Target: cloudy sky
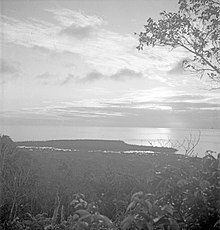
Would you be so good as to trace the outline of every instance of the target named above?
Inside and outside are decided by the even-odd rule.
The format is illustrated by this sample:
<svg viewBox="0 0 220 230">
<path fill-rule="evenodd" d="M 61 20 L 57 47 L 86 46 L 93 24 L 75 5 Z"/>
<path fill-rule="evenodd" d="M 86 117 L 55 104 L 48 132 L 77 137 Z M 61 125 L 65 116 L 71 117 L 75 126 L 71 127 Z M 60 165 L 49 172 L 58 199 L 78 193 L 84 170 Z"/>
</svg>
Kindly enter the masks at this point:
<svg viewBox="0 0 220 230">
<path fill-rule="evenodd" d="M 159 18 L 159 12 L 164 10 L 175 11 L 177 7 L 177 0 L 84 0 L 43 0 L 1 0 L 1 40 L 0 115 L 0 126 L 30 125 L 34 126 L 61 125 L 75 126 L 146 127 L 197 128 L 220 128 L 220 109 L 219 90 L 210 90 L 210 83 L 197 77 L 185 72 L 181 68 L 181 61 L 189 55 L 184 50 L 178 49 L 172 51 L 164 47 L 156 48 L 147 48 L 143 51 L 139 51 L 135 48 L 138 44 L 138 39 L 133 33 L 141 31 L 148 17 Z"/>
</svg>

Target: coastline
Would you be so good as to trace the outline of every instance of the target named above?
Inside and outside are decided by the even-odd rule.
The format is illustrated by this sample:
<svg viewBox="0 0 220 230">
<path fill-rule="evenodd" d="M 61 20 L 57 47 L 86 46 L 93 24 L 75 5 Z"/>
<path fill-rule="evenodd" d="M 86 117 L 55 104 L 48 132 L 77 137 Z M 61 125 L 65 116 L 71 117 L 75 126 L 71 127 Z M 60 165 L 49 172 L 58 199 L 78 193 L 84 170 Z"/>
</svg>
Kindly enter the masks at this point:
<svg viewBox="0 0 220 230">
<path fill-rule="evenodd" d="M 22 148 L 32 148 L 49 148 L 69 150 L 76 151 L 115 151 L 120 152 L 139 151 L 143 151 L 155 153 L 176 153 L 178 150 L 174 148 L 166 147 L 161 147 L 129 144 L 124 141 L 118 140 L 112 140 L 80 139 L 76 139 L 72 140 L 58 140 L 36 141 L 29 141 L 15 142 L 16 146 Z"/>
</svg>

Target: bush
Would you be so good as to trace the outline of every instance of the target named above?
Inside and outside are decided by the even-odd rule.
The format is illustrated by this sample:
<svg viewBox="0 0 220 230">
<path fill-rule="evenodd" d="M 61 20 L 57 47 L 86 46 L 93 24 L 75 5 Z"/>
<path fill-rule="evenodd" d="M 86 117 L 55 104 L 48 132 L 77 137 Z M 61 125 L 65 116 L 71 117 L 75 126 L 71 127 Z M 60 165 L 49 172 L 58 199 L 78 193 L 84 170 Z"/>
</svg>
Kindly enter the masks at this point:
<svg viewBox="0 0 220 230">
<path fill-rule="evenodd" d="M 30 153 L 21 153 L 16 150 L 13 143 L 9 137 L 0 137 L 1 157 L 1 188 L 5 195 L 1 200 L 1 229 L 28 230 L 26 229 L 37 230 L 45 229 L 50 230 L 81 230 L 103 229 L 140 230 L 144 229 L 151 230 L 176 230 L 180 229 L 185 230 L 219 229 L 220 225 L 220 204 L 219 200 L 220 188 L 220 180 L 219 176 L 220 158 L 214 158 L 209 151 L 206 156 L 202 158 L 177 155 L 164 155 L 144 156 L 153 162 L 148 177 L 143 177 L 143 179 L 133 177 L 128 174 L 120 174 L 110 169 L 100 176 L 95 175 L 89 176 L 85 174 L 82 187 L 86 195 L 79 193 L 73 193 L 65 186 L 67 182 L 65 179 L 68 174 L 70 169 L 66 166 L 61 168 L 59 179 L 55 180 L 49 187 L 40 177 L 36 176 L 36 171 L 39 170 L 32 162 L 36 162 L 34 156 L 30 156 Z M 57 188 L 57 184 L 63 185 Z M 75 190 L 79 184 L 77 182 Z"/>
</svg>

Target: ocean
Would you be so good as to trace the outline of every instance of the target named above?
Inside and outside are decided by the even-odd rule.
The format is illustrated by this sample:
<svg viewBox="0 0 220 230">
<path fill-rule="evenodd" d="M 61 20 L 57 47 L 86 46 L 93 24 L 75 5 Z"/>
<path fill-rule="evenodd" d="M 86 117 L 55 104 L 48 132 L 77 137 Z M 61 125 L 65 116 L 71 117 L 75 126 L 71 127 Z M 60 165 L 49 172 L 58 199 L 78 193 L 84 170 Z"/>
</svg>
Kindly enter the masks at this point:
<svg viewBox="0 0 220 230">
<path fill-rule="evenodd" d="M 130 144 L 176 147 L 179 149 L 178 153 L 185 153 L 186 149 L 192 148 L 199 138 L 198 144 L 195 148 L 193 153 L 199 156 L 204 156 L 206 151 L 209 150 L 216 152 L 215 155 L 220 152 L 220 129 L 185 129 L 163 128 L 120 127 L 81 127 L 59 126 L 0 126 L 0 133 L 2 134 L 9 135 L 14 141 L 37 140 L 71 139 L 94 139 L 117 140 L 122 140 Z"/>
</svg>

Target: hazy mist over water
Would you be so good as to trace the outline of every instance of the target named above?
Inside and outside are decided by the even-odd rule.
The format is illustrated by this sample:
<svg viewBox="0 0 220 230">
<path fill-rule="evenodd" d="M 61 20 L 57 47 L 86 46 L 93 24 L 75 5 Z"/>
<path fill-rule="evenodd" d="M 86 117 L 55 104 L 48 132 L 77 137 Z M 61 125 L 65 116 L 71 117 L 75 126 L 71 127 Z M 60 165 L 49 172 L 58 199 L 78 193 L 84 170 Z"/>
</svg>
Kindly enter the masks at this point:
<svg viewBox="0 0 220 230">
<path fill-rule="evenodd" d="M 150 143 L 157 146 L 169 146 L 168 140 L 171 140 L 174 145 L 177 141 L 181 142 L 186 138 L 190 139 L 191 134 L 191 140 L 195 142 L 200 134 L 200 139 L 199 143 L 196 147 L 194 152 L 200 156 L 204 155 L 206 150 L 210 150 L 220 152 L 220 129 L 185 129 L 163 128 L 151 128 L 129 127 L 78 127 L 56 126 L 5 126 L 0 128 L 0 133 L 10 136 L 14 141 L 35 140 L 69 139 L 99 139 L 118 140 L 122 140 L 126 142 L 126 143 L 142 145 L 150 145 Z M 184 152 L 184 148 L 180 148 L 178 152 Z"/>
</svg>

